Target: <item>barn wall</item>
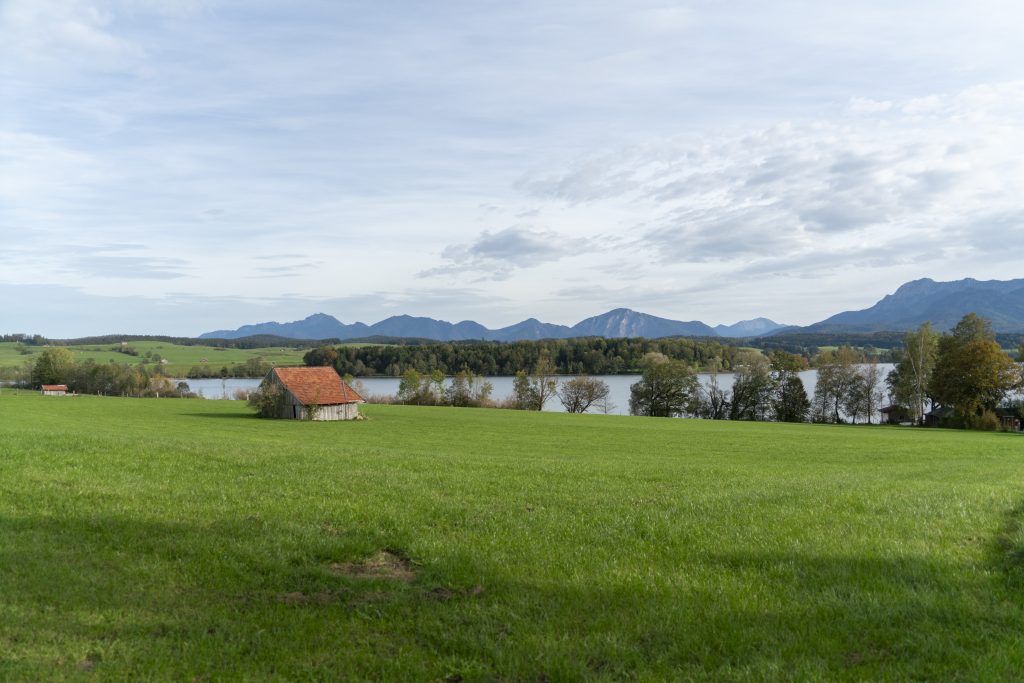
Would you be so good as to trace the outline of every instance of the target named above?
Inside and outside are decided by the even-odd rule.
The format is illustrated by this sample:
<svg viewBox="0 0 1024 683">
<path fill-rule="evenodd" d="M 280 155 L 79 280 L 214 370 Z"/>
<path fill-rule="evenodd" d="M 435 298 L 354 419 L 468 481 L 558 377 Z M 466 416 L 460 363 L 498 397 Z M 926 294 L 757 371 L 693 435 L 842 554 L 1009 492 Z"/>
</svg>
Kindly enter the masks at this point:
<svg viewBox="0 0 1024 683">
<path fill-rule="evenodd" d="M 322 406 L 314 419 L 317 421 L 355 420 L 359 414 L 358 404 L 343 404 Z M 305 406 L 299 402 L 291 392 L 285 389 L 286 398 L 280 417 L 286 419 L 296 419 L 303 420 L 307 419 L 307 412 Z"/>
</svg>

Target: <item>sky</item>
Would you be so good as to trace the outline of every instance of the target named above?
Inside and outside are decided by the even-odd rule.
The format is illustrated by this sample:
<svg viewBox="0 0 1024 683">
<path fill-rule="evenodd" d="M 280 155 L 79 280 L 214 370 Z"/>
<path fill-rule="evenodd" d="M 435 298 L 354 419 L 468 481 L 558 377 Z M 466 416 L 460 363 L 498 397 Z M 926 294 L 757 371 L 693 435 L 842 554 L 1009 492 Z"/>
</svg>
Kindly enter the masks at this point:
<svg viewBox="0 0 1024 683">
<path fill-rule="evenodd" d="M 67 337 L 112 333 L 192 335 L 267 320 L 290 321 L 323 311 L 347 323 L 407 314 L 502 327 L 529 317 L 567 325 L 617 307 L 712 325 L 763 316 L 788 324 L 809 324 L 843 310 L 865 308 L 909 279 L 1007 279 L 1024 276 L 1024 40 L 1024 5 L 1010 0 L 821 3 L 809 0 L 712 1 L 398 0 L 0 0 L 0 331 Z"/>
</svg>

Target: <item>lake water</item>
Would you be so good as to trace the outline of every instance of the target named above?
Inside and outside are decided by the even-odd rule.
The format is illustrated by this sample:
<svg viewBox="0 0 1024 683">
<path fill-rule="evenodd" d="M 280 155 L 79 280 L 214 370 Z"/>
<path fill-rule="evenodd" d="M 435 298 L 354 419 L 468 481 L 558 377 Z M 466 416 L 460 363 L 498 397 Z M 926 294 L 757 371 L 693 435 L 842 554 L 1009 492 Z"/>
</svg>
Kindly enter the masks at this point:
<svg viewBox="0 0 1024 683">
<path fill-rule="evenodd" d="M 236 390 L 252 390 L 259 386 L 261 379 L 246 379 L 233 378 L 224 380 L 215 379 L 173 380 L 187 382 L 191 390 L 208 399 L 232 399 Z M 612 414 L 628 415 L 629 409 L 630 386 L 640 379 L 639 375 L 594 376 L 607 383 L 610 390 L 607 412 Z M 395 396 L 401 379 L 389 377 L 356 378 L 353 384 L 365 397 L 378 396 Z M 500 400 L 512 394 L 513 377 L 507 376 L 485 378 L 493 385 L 492 399 Z M 815 390 L 817 374 L 814 369 L 799 373 L 808 396 L 812 398 Z M 730 390 L 734 380 L 733 373 L 718 373 L 717 378 L 720 388 Z M 555 397 L 545 405 L 544 410 L 551 412 L 565 412 L 561 402 Z M 895 367 L 891 364 L 878 364 L 882 380 Z M 697 376 L 705 387 L 710 383 L 712 375 L 708 373 L 701 373 Z M 561 376 L 559 382 L 565 382 L 573 377 Z M 592 407 L 590 412 L 605 412 Z"/>
</svg>

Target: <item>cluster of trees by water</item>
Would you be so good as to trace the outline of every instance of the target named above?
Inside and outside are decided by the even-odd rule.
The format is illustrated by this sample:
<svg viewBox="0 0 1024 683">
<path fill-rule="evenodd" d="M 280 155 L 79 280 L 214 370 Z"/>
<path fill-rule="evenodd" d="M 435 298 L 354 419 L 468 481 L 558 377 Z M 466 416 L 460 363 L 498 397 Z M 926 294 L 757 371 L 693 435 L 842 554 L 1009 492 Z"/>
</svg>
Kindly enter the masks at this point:
<svg viewBox="0 0 1024 683">
<path fill-rule="evenodd" d="M 37 388 L 43 384 L 66 385 L 71 392 L 104 395 L 114 395 L 138 397 L 188 397 L 192 396 L 186 383 L 173 381 L 163 375 L 158 365 L 153 367 L 143 364 L 97 363 L 91 358 L 78 363 L 71 351 L 62 347 L 46 348 L 37 355 L 33 362 L 18 369 L 13 379 L 16 385 Z"/>
<path fill-rule="evenodd" d="M 710 355 L 704 367 L 713 373 L 706 385 L 699 382 L 692 357 L 674 358 L 658 351 L 647 351 L 637 362 L 641 378 L 630 387 L 630 414 L 658 417 L 696 417 L 705 419 L 843 423 L 871 422 L 885 404 L 910 421 L 922 423 L 929 408 L 947 408 L 943 425 L 989 429 L 999 427 L 996 409 L 1015 411 L 1024 419 L 1021 403 L 1006 402 L 1012 391 L 1024 389 L 1021 370 L 998 344 L 988 322 L 972 314 L 965 317 L 949 334 L 939 335 L 928 324 L 903 336 L 902 347 L 895 350 L 896 367 L 886 376 L 875 359 L 847 345 L 823 351 L 811 358 L 777 349 L 767 354 L 735 348 L 727 366 Z M 424 405 L 489 406 L 541 411 L 549 400 L 559 398 L 570 413 L 607 408 L 608 386 L 599 379 L 583 374 L 559 385 L 556 375 L 567 373 L 544 350 L 529 371 L 516 370 L 512 396 L 494 400 L 490 383 L 463 369 L 446 388 L 444 371 L 436 368 L 426 374 L 412 368 L 404 371 L 395 402 Z M 809 398 L 799 374 L 813 365 L 818 376 L 813 397 Z M 332 349 L 320 349 L 306 355 L 307 362 L 339 363 Z M 731 389 L 719 387 L 716 371 L 731 370 L 735 376 Z M 1024 360 L 1024 342 L 1018 352 Z M 554 343 L 547 351 L 559 349 Z"/>
<path fill-rule="evenodd" d="M 614 408 L 608 401 L 610 390 L 606 382 L 583 374 L 559 383 L 551 360 L 543 356 L 530 373 L 523 371 L 515 373 L 512 393 L 506 397 L 494 398 L 493 385 L 483 377 L 464 371 L 457 372 L 448 383 L 444 374 L 439 369 L 425 375 L 411 369 L 403 373 L 394 402 L 413 405 L 441 405 L 457 407 L 492 407 L 540 411 L 552 400 L 557 398 L 568 413 L 584 413 L 592 408 L 608 413 Z M 373 397 L 379 402 L 381 397 Z"/>
<path fill-rule="evenodd" d="M 928 323 L 905 335 L 897 366 L 887 379 L 893 404 L 914 422 L 923 423 L 930 412 L 934 422 L 951 426 L 986 429 L 999 427 L 998 411 L 1016 414 L 1018 419 L 1024 419 L 1024 408 L 1020 400 L 1006 401 L 1013 391 L 1024 391 L 1024 377 L 1021 369 L 1002 348 L 988 321 L 974 314 L 968 314 L 948 333 L 939 335 Z M 1024 361 L 1024 341 L 1018 347 L 1018 361 Z"/>
</svg>

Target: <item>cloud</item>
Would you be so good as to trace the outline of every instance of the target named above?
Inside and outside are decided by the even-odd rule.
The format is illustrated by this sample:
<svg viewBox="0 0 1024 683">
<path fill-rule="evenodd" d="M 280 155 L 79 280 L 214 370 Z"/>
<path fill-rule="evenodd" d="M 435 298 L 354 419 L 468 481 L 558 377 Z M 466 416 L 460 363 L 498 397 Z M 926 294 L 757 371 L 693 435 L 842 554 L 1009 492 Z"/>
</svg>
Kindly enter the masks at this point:
<svg viewBox="0 0 1024 683">
<path fill-rule="evenodd" d="M 90 254 L 73 257 L 67 263 L 67 270 L 74 273 L 77 277 L 91 277 L 125 279 L 171 280 L 185 277 L 187 273 L 187 262 L 181 259 L 173 258 Z"/>
<path fill-rule="evenodd" d="M 663 145 L 645 145 L 583 159 L 556 176 L 548 173 L 522 179 L 519 185 L 539 199 L 599 205 L 628 205 L 636 213 L 654 217 L 637 224 L 636 243 L 667 263 L 720 261 L 739 265 L 768 253 L 787 254 L 850 253 L 849 245 L 869 241 L 878 247 L 925 253 L 966 217 L 1013 209 L 1024 192 L 1024 161 L 1017 152 L 1024 144 L 1024 132 L 1012 122 L 1024 106 L 1006 108 L 1007 99 L 1023 101 L 1024 85 L 1017 82 L 894 103 L 894 107 L 858 107 L 856 112 L 835 120 L 823 120 L 665 141 Z"/>
<path fill-rule="evenodd" d="M 449 263 L 419 272 L 419 277 L 430 277 L 470 272 L 482 273 L 488 279 L 506 279 L 515 269 L 530 268 L 544 263 L 557 261 L 565 257 L 592 248 L 589 240 L 567 237 L 549 230 L 537 230 L 524 226 L 516 225 L 494 232 L 484 230 L 470 243 L 447 246 L 440 255 Z"/>
</svg>

